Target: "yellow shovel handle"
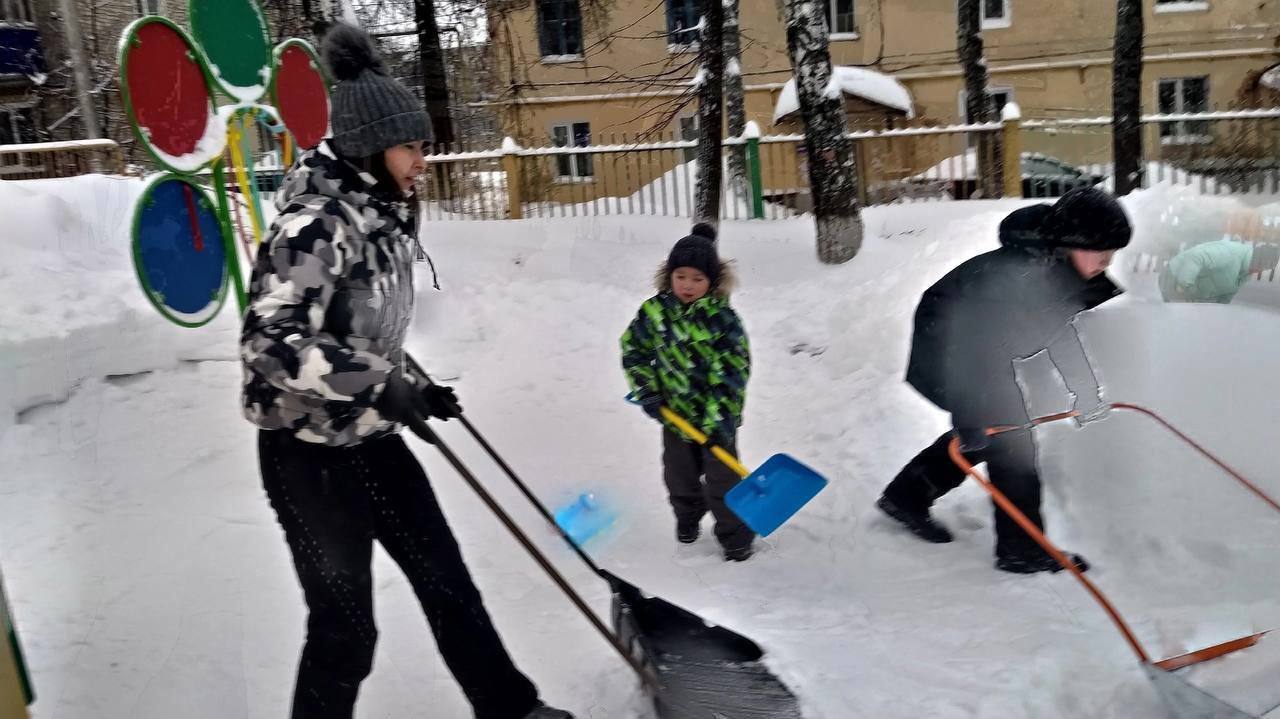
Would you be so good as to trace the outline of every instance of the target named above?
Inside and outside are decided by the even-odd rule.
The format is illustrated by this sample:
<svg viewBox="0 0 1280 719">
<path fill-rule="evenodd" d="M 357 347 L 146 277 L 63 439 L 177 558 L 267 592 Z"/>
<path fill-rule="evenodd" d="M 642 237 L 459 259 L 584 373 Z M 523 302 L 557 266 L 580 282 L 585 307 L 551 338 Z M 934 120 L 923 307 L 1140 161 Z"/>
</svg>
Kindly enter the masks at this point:
<svg viewBox="0 0 1280 719">
<path fill-rule="evenodd" d="M 684 434 L 698 443 L 705 446 L 709 444 L 709 439 L 706 435 L 666 406 L 662 406 L 660 411 L 663 418 L 675 426 Z M 742 478 L 746 478 L 750 472 L 739 460 L 727 451 L 716 445 L 710 445 L 710 450 L 713 455 Z"/>
</svg>

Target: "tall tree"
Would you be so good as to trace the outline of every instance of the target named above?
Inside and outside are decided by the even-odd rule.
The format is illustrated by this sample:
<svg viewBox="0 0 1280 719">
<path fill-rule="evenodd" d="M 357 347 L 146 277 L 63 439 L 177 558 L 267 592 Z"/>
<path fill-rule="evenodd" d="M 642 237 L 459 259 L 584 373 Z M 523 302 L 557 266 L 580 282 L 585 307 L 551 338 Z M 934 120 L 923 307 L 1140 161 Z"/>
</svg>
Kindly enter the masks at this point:
<svg viewBox="0 0 1280 719">
<path fill-rule="evenodd" d="M 725 100 L 727 107 L 727 133 L 733 137 L 741 137 L 745 130 L 746 122 L 744 91 L 741 62 L 741 43 L 739 21 L 739 0 L 723 0 L 724 19 L 723 42 L 723 55 L 725 63 Z M 728 151 L 728 164 L 730 179 L 730 186 L 736 190 L 738 195 L 743 195 L 747 187 L 746 149 L 745 145 L 735 145 Z"/>
<path fill-rule="evenodd" d="M 723 39 L 724 8 L 720 0 L 703 0 L 702 5 L 703 12 L 699 37 L 699 68 L 695 81 L 698 85 L 698 107 L 699 129 L 697 153 L 697 184 L 695 198 L 695 217 L 697 221 L 719 224 L 721 206 L 723 109 L 724 68 Z"/>
<path fill-rule="evenodd" d="M 861 247 L 863 230 L 856 190 L 856 170 L 852 144 L 846 135 L 843 95 L 838 87 L 831 91 L 832 72 L 827 24 L 821 11 L 823 4 L 812 0 L 785 0 L 784 9 L 789 57 L 794 71 L 801 114 L 805 125 L 805 144 L 817 239 L 817 253 L 820 261 L 830 264 L 843 263 L 853 258 Z"/>
<path fill-rule="evenodd" d="M 1141 187 L 1143 147 L 1141 127 L 1141 79 L 1143 63 L 1144 25 L 1142 0 L 1117 0 L 1113 71 L 1113 150 L 1115 193 L 1121 196 Z"/>
<path fill-rule="evenodd" d="M 418 36 L 423 84 L 423 96 L 426 110 L 432 122 L 437 143 L 446 145 L 455 142 L 455 137 L 449 104 L 449 93 L 444 58 L 433 0 L 414 0 L 414 20 Z"/>
<path fill-rule="evenodd" d="M 974 123 L 987 123 L 993 120 L 994 108 L 988 93 L 988 77 L 985 63 L 983 42 L 980 32 L 981 23 L 980 0 L 957 0 L 957 52 L 963 71 L 965 82 L 965 102 L 968 121 Z M 978 177 L 977 184 L 985 197 L 1000 197 L 1003 187 L 1001 161 L 998 143 L 993 133 L 977 133 L 976 145 Z"/>
</svg>

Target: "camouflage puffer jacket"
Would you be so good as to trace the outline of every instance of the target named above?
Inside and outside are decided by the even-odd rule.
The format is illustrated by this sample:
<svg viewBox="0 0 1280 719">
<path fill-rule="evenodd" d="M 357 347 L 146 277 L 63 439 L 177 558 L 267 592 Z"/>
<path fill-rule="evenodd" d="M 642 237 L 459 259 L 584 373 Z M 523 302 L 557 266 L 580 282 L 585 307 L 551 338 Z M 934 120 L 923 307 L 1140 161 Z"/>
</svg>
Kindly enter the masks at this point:
<svg viewBox="0 0 1280 719">
<path fill-rule="evenodd" d="M 392 371 L 403 364 L 403 340 L 412 315 L 414 300 L 413 262 L 416 246 L 416 226 L 408 204 L 373 194 L 374 178 L 341 158 L 326 143 L 304 156 L 287 177 L 276 202 L 280 213 L 257 254 L 241 336 L 244 416 L 261 429 L 289 429 L 301 440 L 333 446 L 350 446 L 400 429 L 382 415 L 373 407 Z"/>
</svg>

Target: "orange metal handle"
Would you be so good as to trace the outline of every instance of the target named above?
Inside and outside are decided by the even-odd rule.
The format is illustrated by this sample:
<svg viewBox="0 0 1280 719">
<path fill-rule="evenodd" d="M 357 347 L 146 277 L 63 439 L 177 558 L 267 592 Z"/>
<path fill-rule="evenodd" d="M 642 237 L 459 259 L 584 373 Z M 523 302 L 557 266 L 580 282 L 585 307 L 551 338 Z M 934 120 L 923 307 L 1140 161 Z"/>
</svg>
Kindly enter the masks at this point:
<svg viewBox="0 0 1280 719">
<path fill-rule="evenodd" d="M 1045 536 L 1043 532 L 964 457 L 960 450 L 960 438 L 954 437 L 949 444 L 949 453 L 953 462 L 967 474 L 975 479 L 990 494 L 997 505 L 1063 567 L 1070 571 L 1104 609 L 1142 663 L 1149 664 L 1150 658 L 1127 624 L 1107 598 L 1102 593 L 1075 565 L 1070 559 Z M 990 434 L 999 434 L 1015 428 L 1002 428 L 1002 432 L 991 430 Z"/>
<path fill-rule="evenodd" d="M 1121 615 L 1100 590 L 1001 492 L 966 459 L 961 451 L 959 437 L 954 437 L 949 445 L 949 453 L 954 463 L 975 480 L 990 494 L 997 505 L 1062 566 L 1072 573 L 1105 611 L 1142 663 L 1152 665 L 1165 671 L 1172 671 L 1253 646 L 1268 632 L 1262 632 L 1222 643 L 1153 663 Z M 1150 409 L 1129 403 L 1112 403 L 1111 408 L 1131 411 L 1145 415 L 1161 425 L 1229 475 L 1271 507 L 1280 512 L 1280 504 L 1233 468 Z M 1037 426 L 1080 416 L 1080 412 L 1070 411 L 1037 418 L 1023 425 L 1007 425 L 988 428 L 985 434 L 993 436 L 1020 430 L 1029 430 Z"/>
<path fill-rule="evenodd" d="M 1255 484 L 1247 479 L 1240 473 L 1150 409 L 1128 403 L 1115 403 L 1110 406 L 1116 409 L 1122 409 L 1136 412 L 1144 415 L 1152 419 L 1161 425 L 1236 480 L 1243 486 L 1276 511 L 1280 513 L 1280 503 L 1271 497 Z"/>
</svg>

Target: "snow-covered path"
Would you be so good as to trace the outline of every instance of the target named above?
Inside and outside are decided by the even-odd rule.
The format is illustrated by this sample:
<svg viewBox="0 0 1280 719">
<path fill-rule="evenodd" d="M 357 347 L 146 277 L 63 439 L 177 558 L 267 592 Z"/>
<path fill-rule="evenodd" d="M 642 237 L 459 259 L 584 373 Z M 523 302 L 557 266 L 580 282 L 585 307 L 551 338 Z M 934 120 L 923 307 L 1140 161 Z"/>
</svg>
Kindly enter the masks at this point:
<svg viewBox="0 0 1280 719">
<path fill-rule="evenodd" d="M 1014 203 L 957 203 L 872 209 L 864 255 L 841 269 L 816 264 L 807 222 L 725 223 L 723 253 L 738 258 L 744 287 L 735 300 L 751 335 L 756 365 L 741 444 L 749 465 L 778 450 L 796 454 L 832 479 L 829 489 L 746 564 L 725 565 L 711 540 L 677 549 L 658 473 L 658 435 L 647 419 L 623 402 L 616 338 L 646 293 L 648 277 L 684 227 L 678 220 L 610 218 L 430 225 L 426 236 L 447 291 L 423 292 L 413 345 L 423 363 L 454 380 L 470 416 L 552 506 L 591 490 L 622 513 L 618 524 L 588 548 L 603 565 L 644 588 L 756 639 L 814 717 L 1160 717 L 1163 710 L 1125 645 L 1083 591 L 1067 576 L 1011 577 L 990 569 L 991 515 L 980 489 L 967 485 L 940 503 L 939 514 L 959 535 L 951 546 L 924 545 L 877 516 L 871 502 L 900 465 L 945 427 L 945 418 L 901 383 L 912 310 L 920 292 L 958 261 L 994 245 L 994 226 Z M 26 410 L 0 437 L 0 558 L 39 693 L 36 719 L 279 717 L 285 715 L 305 613 L 284 543 L 258 482 L 253 430 L 238 417 L 234 322 L 229 312 L 210 327 L 180 334 L 132 302 L 108 315 L 124 356 L 100 363 L 74 332 L 55 344 L 13 343 L 14 352 L 55 348 L 44 377 L 65 380 L 70 399 Z M 1094 579 L 1121 605 L 1152 652 L 1163 656 L 1280 624 L 1280 520 L 1138 417 L 1119 415 L 1080 432 L 1068 424 L 1041 433 L 1051 534 L 1095 563 Z M 1275 315 L 1243 307 L 1165 307 L 1134 296 L 1089 316 L 1085 332 L 1113 398 L 1149 403 L 1278 493 L 1274 359 L 1280 339 Z M 428 447 L 416 444 L 509 649 L 551 701 L 593 718 L 648 716 L 633 677 Z M 469 716 L 403 578 L 380 550 L 375 564 L 381 637 L 374 672 L 361 694 L 360 717 Z M 601 611 L 607 611 L 606 587 L 573 560 L 453 422 L 441 430 Z M 1204 671 L 1203 682 L 1235 689 L 1256 710 L 1273 707 L 1280 649 L 1267 642 Z M 80 277 L 82 292 L 91 299 L 96 285 Z"/>
</svg>

